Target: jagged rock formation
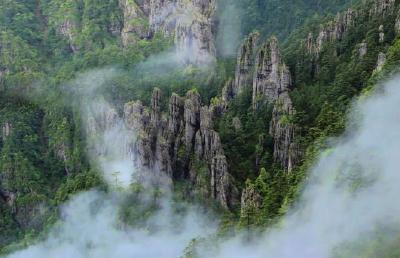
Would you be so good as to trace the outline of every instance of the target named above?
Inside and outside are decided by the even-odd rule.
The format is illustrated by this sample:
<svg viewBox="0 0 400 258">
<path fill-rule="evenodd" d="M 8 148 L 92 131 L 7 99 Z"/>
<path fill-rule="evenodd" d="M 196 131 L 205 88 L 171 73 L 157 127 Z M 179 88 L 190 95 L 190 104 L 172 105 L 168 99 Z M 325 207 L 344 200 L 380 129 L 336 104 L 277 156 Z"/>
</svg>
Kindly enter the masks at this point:
<svg viewBox="0 0 400 258">
<path fill-rule="evenodd" d="M 324 25 L 321 25 L 321 27 L 317 37 L 314 40 L 312 32 L 310 32 L 306 40 L 306 49 L 309 54 L 314 54 L 318 55 L 322 50 L 324 43 L 330 42 L 342 39 L 344 34 L 347 32 L 350 27 L 354 25 L 354 22 L 358 15 L 356 11 L 350 8 L 346 11 L 342 13 L 338 13 L 334 20 Z"/>
<path fill-rule="evenodd" d="M 136 159 L 132 160 L 141 167 L 150 167 L 154 166 L 154 157 L 152 154 L 149 132 L 146 130 L 151 127 L 150 118 L 150 113 L 148 109 L 144 107 L 140 101 L 125 104 L 124 111 L 124 121 L 128 129 L 132 130 L 137 136 L 136 144 L 135 144 L 133 152 L 137 154 L 132 156 Z"/>
<path fill-rule="evenodd" d="M 231 176 L 228 171 L 228 166 L 218 133 L 213 130 L 213 123 L 214 115 L 218 115 L 218 106 L 202 106 L 198 92 L 193 90 L 188 92 L 184 98 L 174 94 L 170 97 L 169 106 L 169 113 L 167 117 L 161 114 L 159 106 L 161 93 L 159 89 L 154 88 L 150 111 L 139 102 L 133 102 L 125 105 L 124 118 L 126 125 L 137 133 L 137 139 L 134 149 L 141 166 L 164 173 L 175 179 L 188 179 L 203 196 L 215 199 L 223 208 L 232 208 L 237 205 L 238 193 Z"/>
<path fill-rule="evenodd" d="M 291 78 L 289 70 L 283 62 L 278 46 L 278 41 L 274 36 L 262 46 L 257 55 L 255 63 L 255 71 L 253 77 L 253 106 L 256 110 L 260 104 L 267 102 L 272 103 L 277 100 L 280 94 L 288 91 L 291 84 Z"/>
<path fill-rule="evenodd" d="M 364 42 L 358 45 L 358 49 L 357 50 L 358 56 L 360 59 L 364 57 L 367 53 L 368 49 L 368 47 L 367 43 Z"/>
<path fill-rule="evenodd" d="M 381 25 L 379 27 L 379 43 L 383 43 L 385 39 L 384 27 L 385 26 Z"/>
<path fill-rule="evenodd" d="M 222 90 L 222 92 L 221 97 L 224 102 L 227 103 L 233 99 L 236 96 L 234 87 L 234 81 L 231 79 L 229 79 L 226 83 Z"/>
<path fill-rule="evenodd" d="M 257 48 L 257 44 L 259 36 L 259 32 L 254 32 L 247 37 L 244 41 L 239 50 L 237 58 L 237 63 L 235 75 L 235 79 L 231 88 L 231 96 L 235 96 L 243 91 L 245 87 L 251 86 L 252 79 L 252 75 L 254 68 L 254 56 L 256 52 Z"/>
<path fill-rule="evenodd" d="M 275 161 L 279 163 L 287 171 L 291 171 L 299 161 L 301 153 L 296 143 L 296 135 L 298 131 L 290 119 L 295 113 L 289 93 L 292 83 L 290 72 L 288 68 L 283 61 L 278 45 L 278 41 L 275 37 L 269 38 L 258 50 L 256 43 L 259 37 L 258 33 L 252 33 L 244 42 L 240 48 L 237 60 L 235 79 L 228 81 L 222 91 L 222 99 L 224 103 L 227 103 L 237 95 L 241 93 L 245 87 L 250 87 L 252 79 L 252 103 L 255 110 L 259 108 L 263 103 L 268 103 L 274 106 L 273 113 L 273 117 L 269 128 L 266 129 L 274 139 L 274 151 L 273 156 Z M 240 120 L 236 123 L 235 128 L 240 126 Z"/>
<path fill-rule="evenodd" d="M 135 42 L 137 38 L 142 39 L 149 37 L 149 24 L 147 18 L 149 14 L 150 10 L 150 5 L 149 1 L 142 1 L 137 3 L 131 0 L 120 0 L 119 3 L 123 12 L 123 24 L 121 32 L 122 45 L 127 46 Z"/>
<path fill-rule="evenodd" d="M 393 11 L 394 9 L 395 4 L 395 0 L 375 0 L 372 5 L 370 10 L 370 14 L 371 16 L 376 15 L 384 15 L 388 13 Z"/>
<path fill-rule="evenodd" d="M 76 43 L 75 45 L 76 37 L 76 32 L 77 26 L 73 20 L 68 18 L 66 18 L 58 27 L 58 31 L 69 43 L 70 49 L 75 53 L 79 51 L 79 48 Z"/>
<path fill-rule="evenodd" d="M 305 40 L 305 48 L 307 53 L 318 56 L 322 50 L 324 45 L 329 42 L 339 41 L 343 39 L 344 34 L 354 25 L 358 17 L 363 14 L 356 10 L 349 8 L 348 10 L 341 13 L 338 13 L 335 19 L 321 26 L 318 36 L 314 39 L 314 35 L 310 32 Z M 391 13 L 395 10 L 395 0 L 374 0 L 371 4 L 369 15 L 371 17 L 382 15 L 384 16 Z M 383 43 L 385 34 L 383 24 L 379 28 L 379 42 Z M 396 31 L 400 31 L 400 22 L 400 18 L 398 18 L 395 25 Z"/>
<path fill-rule="evenodd" d="M 396 34 L 399 34 L 400 32 L 400 9 L 399 9 L 395 22 L 395 30 Z"/>
<path fill-rule="evenodd" d="M 285 170 L 290 172 L 296 164 L 298 164 L 300 153 L 296 140 L 297 129 L 290 119 L 295 113 L 292 102 L 289 95 L 289 90 L 292 84 L 290 72 L 282 59 L 279 49 L 277 39 L 273 37 L 264 44 L 260 50 L 256 58 L 256 65 L 253 82 L 253 108 L 256 109 L 263 103 L 267 102 L 274 105 L 269 131 L 274 140 L 274 150 L 273 154 L 274 160 L 280 164 Z"/>
<path fill-rule="evenodd" d="M 286 171 L 290 171 L 298 164 L 301 154 L 299 147 L 296 143 L 296 138 L 298 131 L 291 119 L 295 113 L 289 93 L 292 83 L 290 72 L 288 68 L 283 61 L 278 45 L 278 40 L 274 37 L 268 40 L 258 49 L 256 42 L 258 38 L 258 33 L 252 33 L 244 42 L 239 50 L 236 69 L 235 80 L 228 80 L 222 91 L 222 100 L 225 104 L 225 110 L 229 101 L 242 92 L 245 87 L 251 87 L 250 81 L 252 80 L 252 103 L 255 110 L 265 103 L 268 103 L 274 106 L 272 120 L 270 124 L 270 128 L 265 128 L 274 139 L 274 151 L 273 156 L 275 161 L 280 164 Z M 234 128 L 240 128 L 240 119 L 233 119 L 235 122 Z"/>
<path fill-rule="evenodd" d="M 378 58 L 376 67 L 375 71 L 377 72 L 380 72 L 383 68 L 386 62 L 386 55 L 383 53 L 381 52 L 378 54 Z"/>
<path fill-rule="evenodd" d="M 12 131 L 12 124 L 8 122 L 4 122 L 6 123 L 3 123 L 2 128 L 2 138 L 3 142 L 6 140 L 11 133 Z"/>
<path fill-rule="evenodd" d="M 275 103 L 273 111 L 272 118 L 270 125 L 270 135 L 273 136 L 274 142 L 274 150 L 273 154 L 274 160 L 278 162 L 289 172 L 291 172 L 295 165 L 299 164 L 301 153 L 298 143 L 296 141 L 296 137 L 298 134 L 298 129 L 294 123 L 293 125 L 292 119 L 295 114 L 294 108 L 288 92 L 285 92 L 280 95 Z"/>
<path fill-rule="evenodd" d="M 215 55 L 215 47 L 213 39 L 213 17 L 215 6 L 215 0 L 194 0 L 190 1 L 182 0 L 120 0 L 120 5 L 123 9 L 124 17 L 122 32 L 122 41 L 125 46 L 139 38 L 151 38 L 155 33 L 160 32 L 167 36 L 173 37 L 178 53 L 182 54 L 183 61 L 193 63 L 205 63 L 213 60 Z"/>
</svg>

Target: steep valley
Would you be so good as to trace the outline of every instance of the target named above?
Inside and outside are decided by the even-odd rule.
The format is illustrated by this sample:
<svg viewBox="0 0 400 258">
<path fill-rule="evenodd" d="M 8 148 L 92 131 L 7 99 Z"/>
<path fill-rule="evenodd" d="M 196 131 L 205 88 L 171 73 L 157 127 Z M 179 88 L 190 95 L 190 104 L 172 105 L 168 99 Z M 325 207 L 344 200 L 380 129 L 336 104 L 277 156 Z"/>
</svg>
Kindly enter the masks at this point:
<svg viewBox="0 0 400 258">
<path fill-rule="evenodd" d="M 319 257 L 399 257 L 399 216 L 397 177 L 399 84 L 397 75 L 400 62 L 400 2 L 396 0 L 344 1 L 315 1 L 135 0 L 4 0 L 0 6 L 0 257 L 84 257 L 88 258 L 117 257 L 255 257 Z"/>
</svg>

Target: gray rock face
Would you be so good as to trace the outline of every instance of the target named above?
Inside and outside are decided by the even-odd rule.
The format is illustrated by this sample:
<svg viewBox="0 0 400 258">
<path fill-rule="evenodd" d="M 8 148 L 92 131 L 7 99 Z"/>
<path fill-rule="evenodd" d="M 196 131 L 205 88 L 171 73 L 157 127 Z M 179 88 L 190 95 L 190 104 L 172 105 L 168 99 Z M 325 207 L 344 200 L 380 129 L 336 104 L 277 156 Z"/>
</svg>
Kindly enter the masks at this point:
<svg viewBox="0 0 400 258">
<path fill-rule="evenodd" d="M 151 100 L 151 106 L 150 111 L 151 109 L 151 115 L 150 120 L 154 127 L 156 127 L 158 126 L 160 121 L 161 121 L 161 109 L 160 105 L 161 97 L 161 90 L 158 88 L 154 88 Z"/>
<path fill-rule="evenodd" d="M 222 100 L 226 103 L 227 103 L 232 100 L 235 96 L 234 81 L 231 79 L 229 79 L 226 83 L 223 89 L 222 90 Z"/>
<path fill-rule="evenodd" d="M 64 166 L 65 172 L 66 172 L 68 176 L 71 172 L 69 167 L 67 164 L 69 163 L 70 159 L 71 145 L 64 141 L 62 141 L 55 147 L 56 151 L 56 154 L 57 158 L 64 162 Z"/>
<path fill-rule="evenodd" d="M 377 65 L 375 71 L 380 72 L 383 68 L 386 62 L 386 55 L 382 52 L 381 51 L 378 55 Z"/>
<path fill-rule="evenodd" d="M 150 7 L 150 1 L 146 0 L 137 2 L 130 0 L 120 0 L 119 3 L 121 8 L 123 12 L 123 25 L 121 33 L 121 37 L 123 46 L 127 46 L 137 41 L 137 39 L 143 39 L 149 37 L 149 24 L 147 20 L 147 16 L 149 15 Z"/>
<path fill-rule="evenodd" d="M 200 123 L 200 115 L 201 103 L 200 96 L 197 91 L 189 91 L 186 95 L 186 99 L 184 103 L 184 110 L 185 132 L 185 141 L 186 147 L 188 151 L 192 151 L 193 149 L 196 131 L 199 129 Z"/>
<path fill-rule="evenodd" d="M 367 43 L 363 43 L 359 44 L 359 45 L 357 50 L 359 58 L 363 58 L 367 53 L 368 52 L 368 48 Z"/>
<path fill-rule="evenodd" d="M 308 53 L 318 55 L 322 50 L 325 43 L 330 42 L 338 41 L 342 40 L 344 34 L 354 25 L 356 20 L 359 15 L 357 11 L 350 8 L 346 12 L 338 13 L 335 19 L 321 26 L 320 32 L 315 40 L 311 32 L 305 40 L 305 47 Z M 375 0 L 371 3 L 371 7 L 369 15 L 372 17 L 383 15 L 387 15 L 395 10 L 395 0 Z M 382 42 L 384 41 L 384 36 L 383 25 L 380 29 L 379 41 Z M 400 15 L 399 15 L 395 25 L 396 31 L 400 31 Z"/>
<path fill-rule="evenodd" d="M 131 130 L 137 134 L 137 139 L 133 147 L 132 146 L 133 152 L 138 155 L 133 155 L 134 158 L 137 158 L 134 161 L 138 166 L 143 167 L 150 167 L 154 165 L 154 157 L 153 152 L 151 148 L 151 138 L 149 132 L 149 128 L 151 127 L 149 110 L 144 107 L 140 101 L 132 102 L 125 104 L 124 109 L 124 121 L 127 127 L 127 128 Z"/>
<path fill-rule="evenodd" d="M 191 63 L 207 63 L 215 60 L 216 49 L 214 43 L 212 29 L 213 23 L 212 18 L 215 8 L 215 0 L 192 0 L 191 2 L 183 0 L 178 0 L 177 7 L 177 12 L 179 16 L 177 19 L 174 33 L 175 37 L 175 45 L 176 43 L 178 53 L 182 51 L 187 53 L 184 61 Z"/>
<path fill-rule="evenodd" d="M 341 40 L 345 32 L 347 32 L 350 27 L 354 25 L 354 22 L 357 17 L 357 12 L 351 9 L 348 9 L 348 10 L 342 13 L 338 13 L 335 20 L 334 24 L 333 39 L 336 40 Z"/>
<path fill-rule="evenodd" d="M 3 123 L 2 128 L 2 138 L 3 142 L 8 138 L 12 131 L 12 124 L 8 122 L 4 122 L 6 123 Z"/>
<path fill-rule="evenodd" d="M 273 137 L 274 141 L 274 149 L 273 156 L 275 161 L 280 163 L 286 171 L 291 172 L 294 166 L 298 164 L 301 154 L 300 149 L 296 141 L 296 137 L 298 133 L 296 127 L 291 120 L 295 114 L 292 102 L 289 96 L 288 92 L 283 92 L 279 97 L 275 103 L 272 115 L 272 119 L 270 125 L 270 129 L 269 134 Z"/>
<path fill-rule="evenodd" d="M 228 166 L 226 158 L 224 155 L 218 155 L 213 158 L 211 164 L 211 193 L 212 197 L 218 201 L 224 208 L 232 208 L 237 205 L 237 201 L 238 191 L 233 184 L 233 180 L 232 176 L 228 172 Z"/>
<path fill-rule="evenodd" d="M 291 84 L 291 78 L 289 70 L 283 62 L 281 56 L 278 46 L 278 42 L 276 38 L 272 38 L 265 43 L 258 53 L 255 64 L 255 70 L 253 80 L 253 106 L 256 110 L 260 104 L 266 102 L 273 103 L 282 92 L 288 91 Z"/>
<path fill-rule="evenodd" d="M 149 112 L 140 102 L 133 102 L 125 105 L 124 118 L 127 127 L 135 131 L 138 136 L 135 144 L 134 151 L 141 166 L 151 171 L 155 170 L 167 175 L 171 178 L 180 179 L 189 179 L 195 189 L 205 197 L 217 200 L 223 208 L 232 208 L 237 204 L 238 192 L 228 171 L 228 166 L 219 135 L 213 128 L 213 119 L 219 114 L 220 106 L 215 104 L 209 107 L 201 105 L 200 95 L 194 90 L 188 92 L 184 99 L 175 94 L 170 97 L 168 116 L 163 116 L 160 111 L 161 93 L 159 89 L 154 89 Z"/>
<path fill-rule="evenodd" d="M 270 128 L 266 128 L 274 141 L 274 151 L 273 156 L 275 161 L 280 164 L 286 171 L 290 171 L 298 164 L 301 154 L 299 147 L 296 143 L 297 131 L 296 126 L 292 123 L 291 119 L 295 113 L 292 102 L 289 95 L 289 91 L 292 85 L 290 71 L 283 61 L 279 48 L 277 39 L 273 37 L 264 43 L 257 52 L 256 46 L 257 32 L 248 37 L 240 48 L 238 56 L 235 83 L 228 81 L 222 92 L 222 98 L 224 102 L 228 102 L 235 97 L 238 92 L 248 83 L 249 78 L 253 77 L 252 98 L 253 108 L 258 109 L 263 103 L 270 103 L 274 106 Z M 350 21 L 353 13 L 350 9 L 345 16 L 338 16 L 337 20 L 350 25 Z M 311 33 L 309 37 L 307 41 L 309 52 L 314 51 L 314 44 Z M 240 119 L 233 119 L 233 125 L 236 130 L 241 130 Z M 344 28 L 342 23 L 341 31 Z M 253 53 L 257 53 L 254 57 Z"/>
<path fill-rule="evenodd" d="M 58 27 L 58 33 L 62 35 L 65 39 L 66 38 L 69 43 L 69 45 L 71 49 L 74 53 L 77 53 L 79 51 L 79 47 L 75 44 L 77 35 L 76 34 L 77 28 L 77 24 L 70 19 L 66 18 Z"/>
<path fill-rule="evenodd" d="M 315 50 L 315 47 L 313 35 L 311 32 L 308 35 L 308 36 L 305 42 L 307 53 L 310 55 L 314 54 Z"/>
<path fill-rule="evenodd" d="M 215 8 L 215 0 L 193 0 L 189 1 L 185 0 L 120 0 L 120 6 L 122 7 L 124 15 L 124 25 L 122 31 L 122 41 L 125 46 L 139 38 L 151 38 L 155 33 L 159 32 L 174 39 L 177 50 L 181 57 L 183 62 L 198 64 L 214 61 L 216 51 L 213 38 L 213 16 Z"/>
<path fill-rule="evenodd" d="M 180 134 L 184 127 L 184 99 L 182 98 L 178 95 L 174 93 L 173 93 L 170 99 L 169 104 L 169 113 L 168 128 L 168 132 L 169 130 L 171 136 L 175 136 Z"/>
<path fill-rule="evenodd" d="M 124 109 L 124 120 L 128 128 L 135 131 L 141 132 L 145 130 L 148 126 L 150 122 L 150 115 L 147 109 L 145 109 L 141 102 L 137 101 L 138 102 L 132 102 L 125 104 Z"/>
<path fill-rule="evenodd" d="M 383 43 L 385 39 L 384 27 L 385 26 L 381 25 L 379 27 L 379 43 Z"/>
<path fill-rule="evenodd" d="M 397 16 L 395 22 L 395 31 L 397 35 L 400 33 L 400 8 L 397 14 Z"/>
<path fill-rule="evenodd" d="M 219 134 L 213 130 L 212 120 L 212 116 L 210 111 L 208 107 L 201 107 L 201 117 L 200 130 L 198 130 L 196 134 L 195 145 L 195 154 L 199 160 L 204 160 L 211 161 L 213 157 L 223 154 L 223 151 L 220 139 Z"/>
<path fill-rule="evenodd" d="M 335 19 L 331 21 L 324 25 L 322 25 L 319 33 L 316 39 L 314 41 L 312 34 L 308 35 L 306 47 L 308 52 L 311 54 L 313 53 L 317 55 L 321 52 L 324 44 L 328 42 L 339 41 L 343 38 L 343 35 L 347 32 L 350 27 L 354 25 L 354 22 L 358 15 L 358 13 L 352 9 L 348 9 L 348 10 L 342 13 L 338 13 Z"/>
<path fill-rule="evenodd" d="M 376 15 L 384 15 L 393 11 L 395 6 L 395 0 L 374 0 L 374 2 L 373 2 L 370 10 L 370 14 L 371 16 Z"/>
<path fill-rule="evenodd" d="M 243 91 L 246 87 L 250 87 L 252 80 L 252 76 L 254 69 L 254 58 L 257 48 L 257 44 L 259 36 L 259 33 L 256 32 L 249 35 L 245 40 L 241 46 L 238 53 L 234 84 L 233 85 L 230 95 L 235 96 Z"/>
</svg>

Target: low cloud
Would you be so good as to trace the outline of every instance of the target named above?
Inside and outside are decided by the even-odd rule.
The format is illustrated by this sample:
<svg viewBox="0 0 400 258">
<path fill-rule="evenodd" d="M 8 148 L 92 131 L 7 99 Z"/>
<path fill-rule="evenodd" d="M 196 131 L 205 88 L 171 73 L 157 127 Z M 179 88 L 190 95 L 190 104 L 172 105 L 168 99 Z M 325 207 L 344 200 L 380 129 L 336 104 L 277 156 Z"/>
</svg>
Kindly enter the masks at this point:
<svg viewBox="0 0 400 258">
<path fill-rule="evenodd" d="M 238 237 L 216 244 L 215 249 L 199 250 L 199 257 L 238 258 L 277 258 L 331 258 L 334 250 L 344 244 L 351 243 L 365 236 L 373 235 L 377 229 L 392 228 L 399 224 L 400 206 L 396 202 L 400 192 L 400 176 L 398 163 L 400 155 L 400 112 L 398 106 L 400 102 L 400 87 L 399 78 L 395 78 L 382 86 L 368 98 L 363 98 L 354 104 L 353 111 L 349 117 L 351 124 L 343 137 L 335 140 L 335 144 L 328 150 L 321 154 L 310 172 L 308 182 L 295 209 L 291 210 L 280 223 L 249 243 Z M 186 213 L 183 217 L 174 212 L 171 199 L 167 196 L 161 201 L 161 208 L 147 220 L 157 224 L 157 230 L 149 231 L 144 228 L 126 227 L 120 222 L 118 212 L 124 192 L 101 193 L 92 191 L 75 197 L 62 210 L 62 219 L 50 232 L 46 240 L 21 251 L 11 254 L 8 258 L 31 257 L 39 258 L 68 257 L 81 258 L 136 257 L 180 257 L 186 247 L 193 238 L 205 236 L 215 233 L 216 227 L 207 216 L 196 211 Z M 96 159 L 104 170 L 114 170 L 126 167 L 131 176 L 136 170 L 123 163 L 131 161 L 129 156 L 120 156 L 118 151 L 125 149 L 121 141 L 113 139 L 120 134 L 120 119 L 117 113 L 110 121 L 116 121 L 116 127 L 111 126 L 112 137 L 107 137 L 108 127 L 102 128 L 106 136 L 98 138 L 104 159 Z M 95 103 L 95 110 L 114 108 L 94 97 L 95 102 L 84 103 L 86 108 Z M 119 165 L 109 168 L 107 164 L 113 164 L 114 160 Z M 104 119 L 102 115 L 97 120 Z M 112 132 L 117 127 L 117 133 Z"/>
</svg>

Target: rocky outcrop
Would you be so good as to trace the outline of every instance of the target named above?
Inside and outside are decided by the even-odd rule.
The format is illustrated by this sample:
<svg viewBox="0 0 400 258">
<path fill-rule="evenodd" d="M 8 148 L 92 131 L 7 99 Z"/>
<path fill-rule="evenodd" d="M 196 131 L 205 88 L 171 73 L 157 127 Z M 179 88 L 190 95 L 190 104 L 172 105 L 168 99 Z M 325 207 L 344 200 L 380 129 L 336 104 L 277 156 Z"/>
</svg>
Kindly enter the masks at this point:
<svg viewBox="0 0 400 258">
<path fill-rule="evenodd" d="M 287 171 L 291 171 L 296 164 L 298 164 L 300 153 L 299 149 L 296 143 L 297 130 L 291 119 L 295 113 L 292 102 L 289 95 L 289 91 L 292 83 L 290 72 L 288 68 L 283 61 L 279 48 L 277 39 L 273 36 L 259 49 L 256 57 L 253 78 L 253 109 L 258 109 L 262 104 L 267 103 L 274 105 L 271 123 L 270 124 L 269 132 L 274 141 L 274 149 L 273 156 L 275 161 L 280 164 Z"/>
<path fill-rule="evenodd" d="M 307 53 L 318 56 L 322 50 L 324 45 L 329 42 L 341 41 L 346 32 L 353 26 L 354 26 L 356 21 L 359 16 L 363 16 L 365 13 L 359 10 L 355 10 L 350 8 L 346 11 L 337 14 L 336 18 L 334 20 L 330 21 L 325 24 L 321 25 L 320 31 L 315 39 L 312 33 L 310 32 L 304 42 L 305 48 Z M 396 10 L 395 5 L 395 0 L 375 0 L 370 3 L 369 18 L 380 16 L 384 16 L 392 13 Z M 384 37 L 385 37 L 383 25 L 379 27 L 379 42 L 384 42 Z M 396 31 L 400 31 L 400 17 L 396 21 L 395 27 Z M 368 16 L 368 13 L 365 14 Z"/>
<path fill-rule="evenodd" d="M 385 40 L 384 26 L 382 25 L 380 25 L 379 28 L 379 43 L 383 43 Z"/>
<path fill-rule="evenodd" d="M 229 103 L 236 95 L 234 85 L 235 85 L 233 80 L 231 79 L 229 79 L 225 84 L 224 88 L 223 86 L 221 97 L 222 99 L 225 103 Z"/>
<path fill-rule="evenodd" d="M 269 133 L 273 137 L 274 141 L 274 148 L 273 157 L 275 161 L 281 164 L 286 171 L 291 172 L 295 165 L 299 164 L 301 153 L 298 143 L 296 142 L 296 138 L 298 135 L 298 131 L 296 126 L 292 121 L 295 114 L 294 108 L 288 92 L 285 92 L 280 95 L 275 103 L 272 115 L 272 120 L 271 120 Z"/>
<path fill-rule="evenodd" d="M 70 153 L 71 151 L 71 146 L 65 141 L 61 141 L 61 142 L 55 146 L 54 145 L 57 158 L 62 161 L 64 165 L 64 169 L 67 175 L 70 175 L 71 173 L 71 168 L 67 165 L 70 163 L 71 157 Z"/>
<path fill-rule="evenodd" d="M 314 54 L 318 56 L 322 50 L 325 43 L 330 42 L 343 40 L 342 39 L 344 35 L 354 23 L 358 15 L 357 11 L 350 8 L 346 11 L 342 13 L 338 13 L 335 19 L 321 26 L 320 30 L 316 38 L 314 40 L 313 34 L 309 33 L 306 41 L 305 39 L 307 52 L 310 54 Z"/>
<path fill-rule="evenodd" d="M 368 51 L 368 47 L 367 43 L 363 42 L 364 43 L 359 44 L 357 50 L 358 57 L 361 59 L 362 58 L 366 55 Z"/>
<path fill-rule="evenodd" d="M 259 32 L 254 32 L 247 37 L 244 41 L 239 50 L 237 58 L 237 62 L 235 75 L 235 79 L 231 88 L 231 96 L 235 96 L 243 91 L 247 87 L 251 87 L 252 79 L 252 75 L 254 71 L 254 58 L 257 48 L 257 44 L 259 37 Z"/>
<path fill-rule="evenodd" d="M 2 140 L 3 142 L 6 141 L 6 140 L 10 135 L 12 131 L 12 124 L 8 122 L 4 122 L 6 123 L 3 123 L 2 128 Z"/>
<path fill-rule="evenodd" d="M 371 16 L 378 15 L 385 15 L 393 11 L 395 6 L 395 0 L 374 0 L 371 6 L 370 13 Z"/>
<path fill-rule="evenodd" d="M 180 16 L 177 20 L 174 35 L 175 33 L 175 42 L 178 52 L 186 52 L 186 57 L 184 61 L 192 63 L 205 63 L 213 61 L 215 57 L 216 51 L 213 38 L 213 25 L 212 16 L 214 12 L 216 4 L 214 0 L 192 0 L 190 5 L 186 0 L 179 0 L 177 6 L 177 12 Z"/>
<path fill-rule="evenodd" d="M 127 46 L 135 42 L 139 39 L 146 39 L 149 35 L 149 23 L 147 17 L 150 11 L 150 1 L 138 1 L 136 2 L 132 0 L 120 0 L 119 3 L 121 8 L 123 12 L 123 24 L 121 32 L 121 37 L 123 46 Z"/>
<path fill-rule="evenodd" d="M 194 147 L 195 139 L 195 135 L 200 125 L 200 115 L 201 103 L 200 96 L 197 91 L 191 90 L 186 94 L 186 98 L 184 104 L 184 111 L 185 133 L 185 143 L 187 151 L 192 151 Z"/>
<path fill-rule="evenodd" d="M 398 35 L 400 32 L 400 10 L 399 8 L 395 22 L 395 33 Z"/>
<path fill-rule="evenodd" d="M 183 62 L 199 64 L 209 62 L 214 60 L 216 50 L 215 50 L 213 30 L 213 16 L 215 8 L 215 0 L 193 0 L 189 1 L 185 0 L 120 0 L 120 6 L 122 7 L 124 15 L 124 25 L 122 31 L 122 43 L 126 46 L 136 39 L 151 38 L 155 33 L 159 32 L 168 37 L 174 38 L 175 45 L 179 54 Z"/>
<path fill-rule="evenodd" d="M 239 93 L 243 90 L 252 78 L 252 103 L 254 111 L 258 109 L 264 104 L 267 103 L 274 106 L 270 128 L 265 128 L 273 138 L 274 144 L 274 150 L 273 155 L 275 162 L 279 163 L 286 171 L 290 171 L 298 164 L 301 154 L 299 147 L 296 143 L 298 131 L 291 118 L 296 114 L 291 100 L 289 94 L 292 83 L 290 71 L 284 62 L 280 52 L 277 39 L 273 37 L 268 40 L 258 49 L 256 42 L 258 38 L 258 33 L 252 33 L 244 42 L 239 50 L 235 79 L 228 81 L 222 91 L 222 99 L 224 103 L 228 103 Z M 239 131 L 241 127 L 240 119 L 234 118 L 233 120 L 235 130 Z M 309 45 L 310 50 L 313 48 L 312 33 L 309 36 Z M 349 20 L 351 18 L 337 18 L 341 20 L 345 19 Z M 229 105 L 225 104 L 225 109 Z M 349 12 L 348 16 L 353 12 Z"/>
<path fill-rule="evenodd" d="M 254 109 L 258 108 L 260 104 L 267 102 L 272 103 L 277 100 L 280 94 L 288 91 L 291 84 L 291 78 L 289 70 L 283 62 L 278 46 L 278 42 L 276 38 L 273 37 L 262 46 L 257 55 L 255 63 L 255 71 L 253 77 L 253 105 Z"/>
<path fill-rule="evenodd" d="M 238 192 L 228 171 L 228 166 L 218 133 L 213 130 L 213 119 L 220 114 L 220 105 L 202 106 L 199 93 L 195 90 L 189 91 L 184 98 L 174 94 L 169 99 L 169 113 L 166 117 L 160 113 L 161 92 L 158 88 L 153 91 L 150 111 L 139 102 L 133 102 L 125 105 L 124 118 L 127 127 L 136 132 L 137 140 L 133 149 L 141 166 L 146 168 L 150 171 L 158 170 L 174 179 L 184 179 L 189 180 L 195 189 L 205 197 L 215 199 L 223 207 L 230 209 L 237 205 Z"/>
<path fill-rule="evenodd" d="M 233 208 L 238 205 L 237 201 L 239 193 L 237 189 L 233 183 L 233 178 L 228 172 L 228 164 L 225 155 L 218 155 L 213 158 L 211 164 L 211 196 L 221 204 L 225 209 Z"/>
<path fill-rule="evenodd" d="M 134 161 L 139 167 L 150 167 L 154 164 L 153 153 L 151 147 L 150 137 L 148 132 L 148 128 L 150 128 L 150 113 L 148 109 L 144 107 L 140 101 L 132 102 L 125 104 L 124 109 L 124 121 L 127 128 L 132 131 L 136 133 L 137 137 L 136 141 L 134 146 L 132 146 L 133 152 L 138 155 L 133 155 Z"/>
<path fill-rule="evenodd" d="M 75 53 L 77 53 L 79 51 L 79 47 L 78 46 L 75 42 L 76 42 L 77 35 L 77 25 L 72 19 L 68 18 L 67 18 L 61 22 L 57 28 L 59 34 L 63 36 L 68 42 L 71 50 Z"/>
<path fill-rule="evenodd" d="M 383 53 L 381 52 L 378 54 L 378 58 L 376 67 L 375 71 L 377 72 L 380 72 L 383 68 L 386 62 L 386 55 Z"/>
</svg>

